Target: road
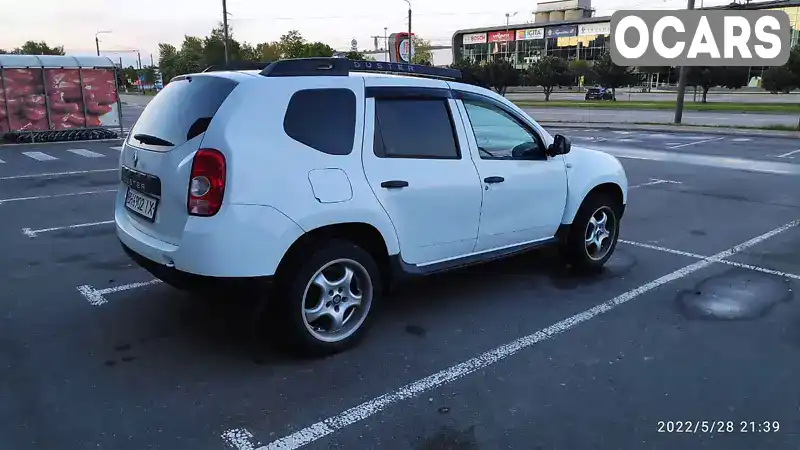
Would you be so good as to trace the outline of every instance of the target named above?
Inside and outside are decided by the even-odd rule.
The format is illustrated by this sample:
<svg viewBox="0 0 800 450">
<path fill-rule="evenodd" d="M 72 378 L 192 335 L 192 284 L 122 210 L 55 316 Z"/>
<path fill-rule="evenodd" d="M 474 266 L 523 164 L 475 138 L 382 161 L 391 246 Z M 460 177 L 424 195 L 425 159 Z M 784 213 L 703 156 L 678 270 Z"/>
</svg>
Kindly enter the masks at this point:
<svg viewBox="0 0 800 450">
<path fill-rule="evenodd" d="M 7 449 L 285 449 L 625 449 L 796 449 L 800 444 L 797 427 L 800 332 L 800 196 L 800 146 L 795 141 L 724 136 L 602 131 L 587 129 L 552 129 L 572 136 L 574 145 L 590 146 L 619 155 L 632 184 L 619 247 L 604 272 L 590 276 L 571 273 L 550 250 L 418 281 L 388 300 L 368 339 L 354 351 L 321 360 L 292 359 L 253 341 L 248 319 L 253 304 L 245 298 L 196 298 L 164 286 L 130 263 L 119 247 L 111 221 L 119 143 L 80 143 L 0 147 L 0 341 L 0 440 Z"/>
<path fill-rule="evenodd" d="M 708 102 L 761 103 L 800 103 L 800 92 L 789 94 L 773 94 L 764 92 L 756 93 L 726 92 L 717 92 L 711 91 L 708 96 Z M 630 101 L 674 101 L 677 97 L 677 92 L 653 92 L 649 93 L 633 92 L 629 93 L 624 89 L 617 89 L 617 100 L 621 102 Z M 554 92 L 551 97 L 552 100 L 562 100 L 585 101 L 585 92 Z M 540 93 L 524 92 L 509 92 L 506 96 L 512 100 L 544 100 L 544 95 Z M 687 103 L 695 101 L 693 90 L 689 87 L 684 98 Z M 698 102 L 702 97 L 702 93 L 698 92 L 697 98 Z"/>
<path fill-rule="evenodd" d="M 549 121 L 568 122 L 573 124 L 598 122 L 615 123 L 672 123 L 674 119 L 674 111 L 664 110 L 622 110 L 571 108 L 555 107 L 557 108 L 522 108 L 538 121 Z M 759 126 L 780 125 L 796 127 L 800 118 L 795 114 L 774 114 L 695 111 L 684 111 L 682 123 L 688 125 L 732 126 Z"/>
</svg>

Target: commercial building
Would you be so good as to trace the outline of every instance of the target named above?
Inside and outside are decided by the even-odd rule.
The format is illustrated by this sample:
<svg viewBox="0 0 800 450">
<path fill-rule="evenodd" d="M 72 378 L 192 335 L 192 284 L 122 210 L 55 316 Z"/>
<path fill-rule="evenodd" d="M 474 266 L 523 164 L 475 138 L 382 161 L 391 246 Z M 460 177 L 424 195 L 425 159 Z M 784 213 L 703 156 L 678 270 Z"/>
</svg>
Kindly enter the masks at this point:
<svg viewBox="0 0 800 450">
<path fill-rule="evenodd" d="M 594 10 L 591 5 L 591 0 L 556 0 L 552 1 L 540 1 L 531 23 L 509 24 L 485 28 L 458 30 L 453 37 L 453 60 L 470 59 L 478 62 L 505 59 L 519 69 L 525 69 L 542 56 L 555 56 L 570 60 L 579 59 L 591 61 L 598 59 L 602 54 L 610 50 L 610 16 L 594 18 Z M 735 3 L 725 6 L 705 9 L 764 9 L 785 11 L 789 16 L 792 26 L 792 45 L 796 45 L 800 39 L 800 0 L 778 0 L 765 2 Z M 677 70 L 665 68 L 659 73 L 653 73 L 647 83 L 672 84 L 677 81 Z M 757 86 L 764 67 L 751 67 L 748 84 Z"/>
</svg>

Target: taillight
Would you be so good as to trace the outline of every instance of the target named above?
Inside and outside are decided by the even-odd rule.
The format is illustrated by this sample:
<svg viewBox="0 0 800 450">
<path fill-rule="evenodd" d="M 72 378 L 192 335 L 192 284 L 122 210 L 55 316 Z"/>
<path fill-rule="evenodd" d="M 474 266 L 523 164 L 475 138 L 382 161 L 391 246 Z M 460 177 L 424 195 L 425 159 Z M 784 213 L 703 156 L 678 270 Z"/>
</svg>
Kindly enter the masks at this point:
<svg viewBox="0 0 800 450">
<path fill-rule="evenodd" d="M 213 216 L 221 209 L 225 185 L 226 165 L 224 155 L 215 149 L 199 149 L 193 159 L 191 171 L 187 207 L 189 215 L 200 216 Z"/>
</svg>

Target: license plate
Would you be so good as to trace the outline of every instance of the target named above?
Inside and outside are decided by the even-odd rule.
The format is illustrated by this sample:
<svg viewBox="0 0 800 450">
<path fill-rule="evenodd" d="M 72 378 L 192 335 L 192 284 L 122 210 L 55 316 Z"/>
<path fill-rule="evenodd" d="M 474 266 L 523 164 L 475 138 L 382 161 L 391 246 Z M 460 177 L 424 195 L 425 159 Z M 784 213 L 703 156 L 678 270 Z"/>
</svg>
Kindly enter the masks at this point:
<svg viewBox="0 0 800 450">
<path fill-rule="evenodd" d="M 154 221 L 155 216 L 158 204 L 158 200 L 143 194 L 131 188 L 128 188 L 125 201 L 125 205 L 127 209 L 140 216 L 143 217 L 152 222 Z"/>
</svg>

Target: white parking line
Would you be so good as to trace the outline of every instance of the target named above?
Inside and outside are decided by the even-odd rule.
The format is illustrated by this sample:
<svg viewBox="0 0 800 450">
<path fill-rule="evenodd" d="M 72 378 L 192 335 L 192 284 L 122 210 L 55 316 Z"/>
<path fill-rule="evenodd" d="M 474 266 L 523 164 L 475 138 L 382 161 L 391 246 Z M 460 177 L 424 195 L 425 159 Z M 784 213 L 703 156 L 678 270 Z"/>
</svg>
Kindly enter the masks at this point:
<svg viewBox="0 0 800 450">
<path fill-rule="evenodd" d="M 110 147 L 112 150 L 121 151 L 123 147 L 119 146 L 114 146 L 116 147 Z"/>
<path fill-rule="evenodd" d="M 796 220 L 785 225 L 717 254 L 684 267 L 573 316 L 565 319 L 532 334 L 518 339 L 463 362 L 406 385 L 394 391 L 365 402 L 341 413 L 323 420 L 259 448 L 256 450 L 284 450 L 297 449 L 376 414 L 396 403 L 409 399 L 490 366 L 523 350 L 571 329 L 580 324 L 609 311 L 663 285 L 682 278 L 707 267 L 722 259 L 729 257 L 800 224 L 800 220 Z"/>
<path fill-rule="evenodd" d="M 793 158 L 792 154 L 793 155 L 799 153 L 800 153 L 800 149 L 798 149 L 778 156 L 776 157 L 783 158 Z"/>
<path fill-rule="evenodd" d="M 83 285 L 76 288 L 86 299 L 92 306 L 99 306 L 107 303 L 105 295 L 129 290 L 161 283 L 159 279 L 155 279 L 150 281 L 117 286 L 98 290 L 89 285 Z"/>
<path fill-rule="evenodd" d="M 55 160 L 59 159 L 57 158 L 45 153 L 37 151 L 34 151 L 30 152 L 22 152 L 22 154 L 38 161 L 49 161 Z"/>
<path fill-rule="evenodd" d="M 105 157 L 105 155 L 98 153 L 85 149 L 69 149 L 66 151 L 82 156 L 92 158 L 98 158 Z"/>
<path fill-rule="evenodd" d="M 680 148 L 693 145 L 696 145 L 709 142 L 716 141 L 724 139 L 724 137 L 717 137 L 719 138 L 715 138 L 692 142 L 676 145 L 668 147 L 668 148 L 673 149 Z"/>
<path fill-rule="evenodd" d="M 255 450 L 256 446 L 253 442 L 253 435 L 246 429 L 238 428 L 240 429 L 235 429 L 229 430 L 222 434 L 223 439 L 229 447 L 239 450 Z"/>
<path fill-rule="evenodd" d="M 678 255 L 720 263 L 732 266 L 746 269 L 793 279 L 800 280 L 800 275 L 780 271 L 728 260 L 716 260 L 710 257 L 705 256 L 689 252 L 682 251 L 633 241 L 629 241 L 620 239 L 619 242 L 625 244 L 672 254 Z"/>
<path fill-rule="evenodd" d="M 748 142 L 752 140 L 753 139 L 747 138 L 733 138 L 732 141 L 735 142 Z"/>
<path fill-rule="evenodd" d="M 0 164 L 5 164 L 5 160 L 4 162 L 1 158 L 0 160 Z"/>
<path fill-rule="evenodd" d="M 31 174 L 0 177 L 0 181 L 7 180 L 21 179 L 38 178 L 53 177 L 74 175 L 78 175 L 94 173 L 108 172 L 119 171 L 115 168 L 110 169 L 97 169 L 93 170 L 73 171 L 50 173 Z"/>
<path fill-rule="evenodd" d="M 22 233 L 31 238 L 36 238 L 39 234 L 57 231 L 90 227 L 111 224 L 115 222 L 112 219 L 111 221 L 107 221 L 88 223 L 69 225 L 70 226 L 55 227 L 35 230 L 30 228 L 22 228 Z"/>
<path fill-rule="evenodd" d="M 104 190 L 86 191 L 80 192 L 59 194 L 47 195 L 24 197 L 12 198 L 4 199 L 0 199 L 0 205 L 7 203 L 14 202 L 35 200 L 55 198 L 74 196 L 86 195 L 90 195 L 103 193 L 116 192 L 118 189 L 108 189 Z"/>
<path fill-rule="evenodd" d="M 664 184 L 682 184 L 682 182 L 670 180 L 654 179 L 653 179 L 649 182 L 648 182 L 636 185 L 629 186 L 629 189 L 633 189 L 638 188 L 655 185 Z"/>
</svg>

